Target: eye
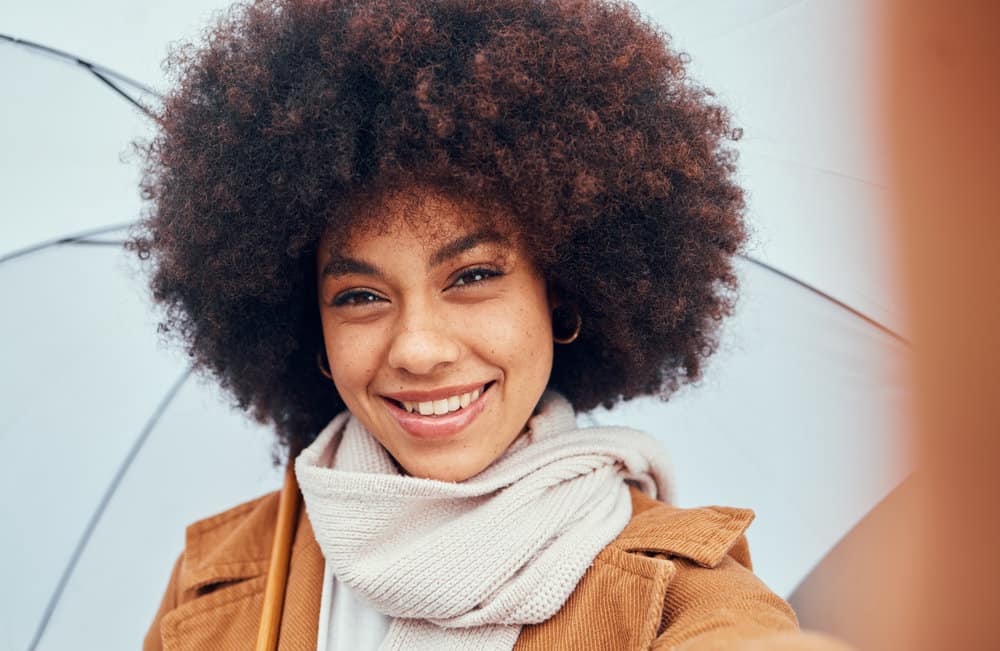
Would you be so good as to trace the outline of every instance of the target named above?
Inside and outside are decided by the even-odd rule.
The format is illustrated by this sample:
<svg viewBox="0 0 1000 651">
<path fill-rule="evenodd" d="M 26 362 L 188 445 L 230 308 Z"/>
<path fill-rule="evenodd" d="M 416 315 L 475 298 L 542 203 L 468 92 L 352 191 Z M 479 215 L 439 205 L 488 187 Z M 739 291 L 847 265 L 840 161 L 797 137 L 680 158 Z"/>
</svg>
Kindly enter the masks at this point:
<svg viewBox="0 0 1000 651">
<path fill-rule="evenodd" d="M 460 288 L 476 284 L 503 275 L 499 270 L 482 267 L 475 267 L 469 269 L 463 270 L 456 278 L 451 286 Z"/>
<path fill-rule="evenodd" d="M 358 289 L 353 289 L 341 293 L 335 296 L 331 302 L 331 306 L 338 307 L 347 306 L 345 307 L 368 305 L 374 304 L 386 300 L 376 294 L 368 290 Z"/>
</svg>

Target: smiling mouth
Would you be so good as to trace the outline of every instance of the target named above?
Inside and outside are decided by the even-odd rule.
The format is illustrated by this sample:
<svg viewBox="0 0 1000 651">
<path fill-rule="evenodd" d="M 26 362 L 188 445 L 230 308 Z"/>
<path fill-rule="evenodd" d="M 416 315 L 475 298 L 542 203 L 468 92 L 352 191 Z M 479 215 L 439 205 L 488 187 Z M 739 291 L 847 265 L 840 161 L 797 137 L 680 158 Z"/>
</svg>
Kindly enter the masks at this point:
<svg viewBox="0 0 1000 651">
<path fill-rule="evenodd" d="M 477 402 L 482 396 L 496 381 L 490 381 L 480 388 L 467 393 L 459 394 L 438 400 L 418 402 L 414 401 L 401 401 L 386 397 L 383 397 L 391 403 L 410 414 L 431 418 L 436 418 L 453 414 L 461 411 Z"/>
</svg>

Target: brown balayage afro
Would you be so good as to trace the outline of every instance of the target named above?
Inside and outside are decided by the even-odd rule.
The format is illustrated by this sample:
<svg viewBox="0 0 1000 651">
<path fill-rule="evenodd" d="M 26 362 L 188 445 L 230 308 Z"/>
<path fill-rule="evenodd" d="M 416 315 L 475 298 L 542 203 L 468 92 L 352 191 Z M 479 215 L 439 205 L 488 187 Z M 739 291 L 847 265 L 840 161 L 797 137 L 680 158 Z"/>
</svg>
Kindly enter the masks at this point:
<svg viewBox="0 0 1000 651">
<path fill-rule="evenodd" d="M 577 342 L 557 346 L 550 383 L 582 411 L 643 395 L 668 396 L 684 383 L 698 380 L 705 360 L 716 348 L 719 323 L 732 310 L 738 284 L 731 262 L 746 242 L 743 191 L 733 182 L 735 155 L 728 142 L 738 136 L 710 91 L 685 78 L 686 55 L 671 50 L 668 38 L 627 3 L 596 0 L 266 0 L 233 7 L 206 34 L 203 42 L 177 49 L 168 60 L 176 82 L 158 117 L 159 133 L 143 147 L 145 164 L 142 189 L 149 208 L 128 246 L 152 266 L 152 295 L 167 310 L 161 328 L 183 340 L 197 368 L 208 372 L 261 422 L 272 422 L 283 445 L 300 448 L 345 406 L 315 363 L 322 343 L 315 283 L 316 243 L 328 227 L 346 233 L 365 212 L 348 209 L 361 196 L 375 196 L 419 183 L 459 197 L 503 205 L 553 292 L 580 312 L 583 326 Z"/>
</svg>

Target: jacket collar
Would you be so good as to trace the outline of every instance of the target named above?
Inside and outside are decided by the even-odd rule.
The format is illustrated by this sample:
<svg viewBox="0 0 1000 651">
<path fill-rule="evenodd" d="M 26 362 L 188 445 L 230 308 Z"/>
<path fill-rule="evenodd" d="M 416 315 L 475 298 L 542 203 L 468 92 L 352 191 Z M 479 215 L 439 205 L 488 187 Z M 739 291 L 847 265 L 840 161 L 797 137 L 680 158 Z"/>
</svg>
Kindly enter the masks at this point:
<svg viewBox="0 0 1000 651">
<path fill-rule="evenodd" d="M 682 557 L 704 567 L 715 567 L 728 553 L 749 567 L 743 534 L 755 515 L 750 510 L 721 507 L 681 509 L 658 502 L 632 488 L 633 517 L 619 536 L 599 554 L 563 608 L 547 622 L 524 627 L 514 651 L 537 651 L 566 648 L 565 640 L 574 640 L 581 630 L 591 631 L 585 646 L 590 649 L 648 648 L 658 631 L 666 590 L 676 570 L 671 558 Z M 187 546 L 179 578 L 180 590 L 191 598 L 214 591 L 217 586 L 239 582 L 244 584 L 230 589 L 258 600 L 268 565 L 279 494 L 273 493 L 189 526 L 187 533 Z M 325 563 L 305 511 L 301 509 L 292 549 L 292 557 L 279 639 L 281 649 L 311 648 L 315 643 Z M 181 635 L 181 621 L 224 605 L 214 603 L 221 594 L 198 599 L 176 610 L 168 626 L 182 642 L 174 648 L 199 648 L 189 632 Z M 239 617 L 239 628 L 254 631 L 260 608 L 255 606 Z M 600 612 L 603 624 L 595 629 L 593 617 Z"/>
<path fill-rule="evenodd" d="M 736 544 L 742 542 L 742 536 L 755 517 L 753 510 L 718 506 L 684 509 L 658 502 L 632 487 L 633 516 L 627 526 L 612 544 L 632 553 L 657 553 L 686 558 L 701 566 L 710 568 L 717 566 Z"/>
<path fill-rule="evenodd" d="M 549 651 L 553 649 L 585 648 L 595 651 L 650 648 L 660 630 L 667 589 L 677 570 L 672 558 L 681 557 L 705 567 L 715 567 L 729 553 L 742 563 L 750 566 L 743 533 L 753 518 L 753 511 L 720 507 L 693 509 L 679 509 L 657 501 L 632 488 L 633 517 L 621 534 L 599 554 L 561 610 L 546 622 L 524 628 L 513 651 Z"/>
<path fill-rule="evenodd" d="M 253 578 L 266 573 L 274 533 L 279 493 L 272 493 L 188 526 L 186 533 L 185 561 L 180 579 L 182 591 L 203 589 L 209 585 Z M 707 568 L 716 566 L 738 541 L 754 518 L 752 510 L 716 506 L 688 509 L 678 508 L 658 502 L 632 487 L 631 492 L 633 516 L 625 528 L 612 544 L 625 552 L 681 556 Z M 316 546 L 307 517 L 301 514 L 295 541 L 296 546 Z"/>
<path fill-rule="evenodd" d="M 276 492 L 248 502 L 206 519 L 194 523 L 187 528 L 184 560 L 179 578 L 181 592 L 206 591 L 213 585 L 249 579 L 266 573 L 272 544 L 280 494 Z"/>
<path fill-rule="evenodd" d="M 187 544 L 177 582 L 182 603 L 163 617 L 161 628 L 164 649 L 171 651 L 192 651 L 209 648 L 222 650 L 252 648 L 255 639 L 263 605 L 263 596 L 280 494 L 273 493 L 192 525 L 187 530 Z M 308 518 L 301 507 L 292 546 L 285 598 L 278 638 L 279 650 L 286 651 L 315 648 L 325 562 L 315 538 Z"/>
</svg>

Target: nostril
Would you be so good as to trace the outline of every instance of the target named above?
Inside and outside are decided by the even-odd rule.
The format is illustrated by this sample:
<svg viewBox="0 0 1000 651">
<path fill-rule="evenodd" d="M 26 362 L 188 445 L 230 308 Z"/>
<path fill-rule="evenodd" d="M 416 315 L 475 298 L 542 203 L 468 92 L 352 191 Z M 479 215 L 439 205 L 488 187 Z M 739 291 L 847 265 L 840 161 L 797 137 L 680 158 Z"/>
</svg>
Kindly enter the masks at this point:
<svg viewBox="0 0 1000 651">
<path fill-rule="evenodd" d="M 394 368 L 404 369 L 412 373 L 423 375 L 431 372 L 440 366 L 455 362 L 460 356 L 461 350 L 454 340 L 440 332 L 428 330 L 411 330 L 399 334 L 392 343 L 388 355 L 388 364 Z"/>
</svg>

